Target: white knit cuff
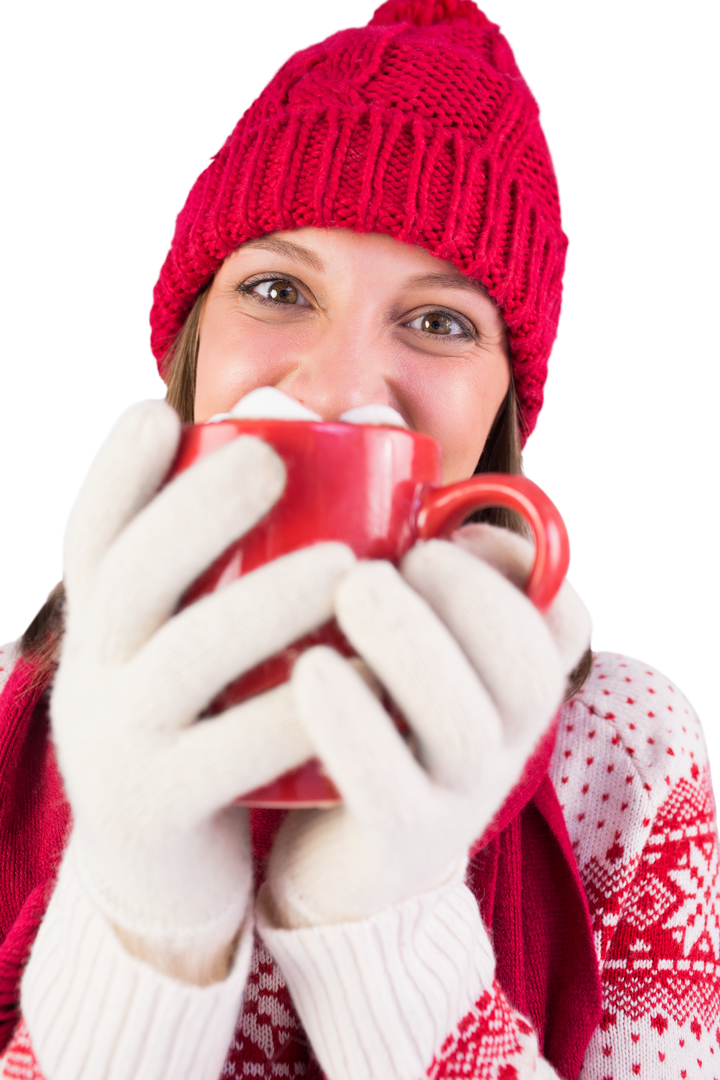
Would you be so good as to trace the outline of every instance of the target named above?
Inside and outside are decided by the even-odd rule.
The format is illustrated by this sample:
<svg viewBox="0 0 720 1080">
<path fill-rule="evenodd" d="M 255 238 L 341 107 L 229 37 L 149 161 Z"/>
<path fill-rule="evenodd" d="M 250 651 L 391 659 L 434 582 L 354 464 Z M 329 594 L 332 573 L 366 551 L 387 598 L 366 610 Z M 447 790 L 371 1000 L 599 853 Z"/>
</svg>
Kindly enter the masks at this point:
<svg viewBox="0 0 720 1080">
<path fill-rule="evenodd" d="M 266 898 L 261 891 L 258 907 L 258 929 L 283 972 L 305 1030 L 322 1067 L 331 1080 L 419 1080 L 449 1034 L 494 980 L 494 956 L 473 895 L 461 882 L 405 901 L 366 920 L 285 931 L 272 925 Z"/>
<path fill-rule="evenodd" d="M 241 932 L 231 973 L 224 981 L 202 987 L 185 984 L 164 975 L 126 952 L 108 923 L 92 905 L 82 889 L 71 844 L 63 860 L 57 884 L 31 954 L 22 983 L 22 1009 L 36 1057 L 45 1077 L 61 1080 L 218 1080 L 235 1030 L 251 958 L 253 941 L 252 920 L 248 918 Z"/>
</svg>

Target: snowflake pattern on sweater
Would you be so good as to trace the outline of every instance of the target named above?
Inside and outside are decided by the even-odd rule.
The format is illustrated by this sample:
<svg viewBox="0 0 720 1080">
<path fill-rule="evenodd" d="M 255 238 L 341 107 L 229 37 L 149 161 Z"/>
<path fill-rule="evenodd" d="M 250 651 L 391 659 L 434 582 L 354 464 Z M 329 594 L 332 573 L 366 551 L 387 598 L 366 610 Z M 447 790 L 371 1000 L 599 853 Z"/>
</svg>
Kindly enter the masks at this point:
<svg viewBox="0 0 720 1080">
<path fill-rule="evenodd" d="M 604 1016 L 587 1049 L 582 1080 L 620 1080 L 635 1076 L 680 1078 L 720 1076 L 720 889 L 717 824 L 706 749 L 698 719 L 685 697 L 662 675 L 637 661 L 600 653 L 589 682 L 564 710 L 551 772 L 563 808 L 589 902 L 603 982 Z"/>
<path fill-rule="evenodd" d="M 581 692 L 563 707 L 550 773 L 561 803 L 590 906 L 603 985 L 604 1015 L 586 1053 L 580 1080 L 623 1080 L 637 1076 L 659 1080 L 716 1079 L 720 1078 L 720 880 L 717 827 L 707 755 L 699 722 L 687 700 L 664 676 L 639 662 L 605 653 L 595 656 L 593 672 Z M 257 940 L 241 1014 L 221 1076 L 320 1080 L 322 1074 L 296 1014 L 282 975 L 263 943 Z M 426 1073 L 433 1080 L 467 1077 L 500 1080 L 556 1075 L 538 1056 L 535 1034 L 495 984 L 448 1035 Z M 4 1059 L 2 1076 L 40 1080 L 25 1028 L 21 1024 Z"/>
<path fill-rule="evenodd" d="M 308 1042 L 294 1008 L 283 976 L 261 939 L 256 937 L 251 966 L 244 994 L 243 1007 L 223 1071 L 222 1076 L 231 1078 L 250 1077 L 306 1077 L 309 1049 Z"/>
</svg>

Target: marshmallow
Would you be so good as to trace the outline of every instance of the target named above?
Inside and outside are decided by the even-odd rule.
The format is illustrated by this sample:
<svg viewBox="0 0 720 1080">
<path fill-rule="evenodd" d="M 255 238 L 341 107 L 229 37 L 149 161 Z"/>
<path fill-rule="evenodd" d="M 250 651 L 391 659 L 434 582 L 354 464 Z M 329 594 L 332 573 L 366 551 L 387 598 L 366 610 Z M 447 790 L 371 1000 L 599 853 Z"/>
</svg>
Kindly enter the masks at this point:
<svg viewBox="0 0 720 1080">
<path fill-rule="evenodd" d="M 273 387 L 266 386 L 254 389 L 238 401 L 228 413 L 217 413 L 205 423 L 215 423 L 233 419 L 280 419 L 289 420 L 322 421 L 322 417 L 285 393 Z M 352 424 L 401 427 L 407 429 L 408 425 L 400 414 L 394 409 L 386 405 L 376 404 L 368 404 L 351 409 L 341 414 L 338 421 Z"/>
<path fill-rule="evenodd" d="M 386 426 L 401 427 L 407 429 L 408 425 L 401 415 L 392 407 L 379 404 L 369 404 L 354 408 L 343 413 L 338 419 L 343 422 L 361 425 Z"/>
</svg>

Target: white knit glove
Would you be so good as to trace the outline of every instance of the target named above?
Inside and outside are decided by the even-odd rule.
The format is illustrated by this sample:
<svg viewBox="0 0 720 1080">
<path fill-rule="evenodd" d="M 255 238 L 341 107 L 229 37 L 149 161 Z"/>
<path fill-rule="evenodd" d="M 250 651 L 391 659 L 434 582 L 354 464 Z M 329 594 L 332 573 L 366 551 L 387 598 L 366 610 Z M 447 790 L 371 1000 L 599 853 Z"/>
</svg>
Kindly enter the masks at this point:
<svg viewBox="0 0 720 1080">
<path fill-rule="evenodd" d="M 276 454 L 258 439 L 242 437 L 200 461 L 156 494 L 175 456 L 180 427 L 175 413 L 163 403 L 145 403 L 126 412 L 96 459 L 72 513 L 66 536 L 67 629 L 51 704 L 53 735 L 75 823 L 71 846 L 86 892 L 131 952 L 169 974 L 200 985 L 225 977 L 249 899 L 252 880 L 246 810 L 228 805 L 232 799 L 311 757 L 312 749 L 296 718 L 290 689 L 287 684 L 209 720 L 194 722 L 214 697 L 231 680 L 332 617 L 332 589 L 355 558 L 339 544 L 318 545 L 276 561 L 202 599 L 170 619 L 187 587 L 228 545 L 249 530 L 276 501 L 285 486 L 285 468 Z"/>
<path fill-rule="evenodd" d="M 525 580 L 533 558 L 529 543 L 503 530 L 475 525 L 457 534 L 457 542 L 433 541 L 417 545 L 405 558 L 399 572 L 386 562 L 361 562 L 341 581 L 336 593 L 336 616 L 353 646 L 393 697 L 413 729 L 416 757 L 368 686 L 348 662 L 326 647 L 307 651 L 295 665 L 292 681 L 299 716 L 322 761 L 343 795 L 343 804 L 332 811 L 292 812 L 278 834 L 262 904 L 267 926 L 298 928 L 360 919 L 462 877 L 470 844 L 484 831 L 522 773 L 523 767 L 561 702 L 567 678 L 588 644 L 590 626 L 587 611 L 566 582 L 545 618 L 506 577 Z"/>
</svg>

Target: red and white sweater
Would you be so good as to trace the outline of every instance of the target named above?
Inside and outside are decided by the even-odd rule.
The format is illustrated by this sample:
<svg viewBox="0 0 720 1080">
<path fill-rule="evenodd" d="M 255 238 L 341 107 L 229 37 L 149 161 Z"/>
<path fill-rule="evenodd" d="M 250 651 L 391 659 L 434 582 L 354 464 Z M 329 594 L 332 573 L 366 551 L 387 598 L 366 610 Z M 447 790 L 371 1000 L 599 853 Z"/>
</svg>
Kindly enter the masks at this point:
<svg viewBox="0 0 720 1080">
<path fill-rule="evenodd" d="M 127 955 L 83 895 L 71 872 L 64 872 L 41 930 L 55 948 L 53 970 L 38 971 L 31 958 L 22 990 L 25 1017 L 0 1063 L 0 1077 L 43 1080 L 28 1034 L 37 1025 L 53 1033 L 53 1060 L 63 1063 L 46 1080 L 75 1076 L 73 1041 L 97 1055 L 98 1068 L 82 1074 L 125 1080 L 206 1077 L 198 1046 L 204 1038 L 222 1038 L 222 1014 L 243 996 L 221 1076 L 262 1078 L 320 1076 L 315 1054 L 332 1080 L 391 1080 L 415 1059 L 424 1063 L 415 1073 L 439 1080 L 460 1077 L 504 1079 L 556 1076 L 538 1054 L 533 1028 L 510 1005 L 494 980 L 492 951 L 470 892 L 462 884 L 427 911 L 422 900 L 360 924 L 298 932 L 265 932 L 278 963 L 250 926 L 245 928 L 234 969 L 226 982 L 202 989 L 173 983 Z M 603 985 L 604 1015 L 587 1049 L 580 1080 L 622 1080 L 636 1076 L 660 1080 L 720 1078 L 720 881 L 717 828 L 706 749 L 698 720 L 687 700 L 664 676 L 636 661 L 606 653 L 596 656 L 593 672 L 582 691 L 563 707 L 550 773 L 561 803 L 590 906 Z M 282 976 L 294 968 L 295 1006 Z M 433 987 L 433 964 L 446 971 L 442 988 Z M 442 990 L 465 983 L 472 998 Z M 93 1024 L 92 1038 L 78 1028 Z M 158 1053 L 168 1066 L 157 1072 Z"/>
</svg>

